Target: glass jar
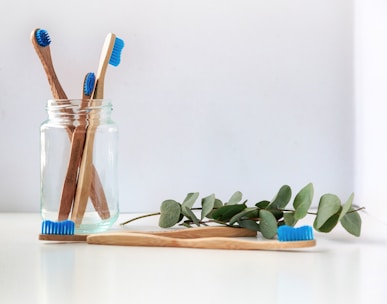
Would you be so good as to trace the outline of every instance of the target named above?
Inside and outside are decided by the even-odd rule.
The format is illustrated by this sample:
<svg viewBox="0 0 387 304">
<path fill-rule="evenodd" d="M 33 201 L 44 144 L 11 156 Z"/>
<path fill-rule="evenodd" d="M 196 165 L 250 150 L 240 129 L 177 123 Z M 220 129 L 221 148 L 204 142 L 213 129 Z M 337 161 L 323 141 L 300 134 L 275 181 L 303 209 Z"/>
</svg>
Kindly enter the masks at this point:
<svg viewBox="0 0 387 304">
<path fill-rule="evenodd" d="M 117 169 L 118 130 L 117 125 L 111 120 L 112 102 L 105 100 L 92 100 L 73 99 L 69 100 L 48 100 L 47 107 L 48 119 L 42 123 L 40 130 L 41 134 L 41 176 L 40 193 L 41 215 L 44 220 L 61 221 L 69 219 L 75 222 L 75 232 L 88 234 L 107 230 L 117 219 L 119 214 Z"/>
</svg>

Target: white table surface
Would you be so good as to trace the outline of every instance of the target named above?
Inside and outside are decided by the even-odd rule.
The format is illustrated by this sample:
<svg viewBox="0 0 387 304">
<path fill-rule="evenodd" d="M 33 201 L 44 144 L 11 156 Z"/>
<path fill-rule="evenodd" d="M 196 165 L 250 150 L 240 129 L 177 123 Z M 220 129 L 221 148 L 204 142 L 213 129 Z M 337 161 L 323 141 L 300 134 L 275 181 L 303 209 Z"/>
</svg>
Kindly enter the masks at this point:
<svg viewBox="0 0 387 304">
<path fill-rule="evenodd" d="M 329 234 L 315 233 L 317 247 L 289 252 L 219 250 L 175 248 L 130 247 L 89 245 L 84 243 L 73 243 L 61 244 L 42 242 L 37 239 L 41 224 L 40 215 L 34 214 L 0 213 L 0 303 L 131 303 L 330 303 L 365 303 L 369 304 L 387 303 L 387 225 L 366 214 L 362 214 L 363 223 L 362 236 L 358 238 L 352 237 L 339 227 Z M 157 229 L 157 217 L 143 220 L 129 224 L 125 229 Z M 118 222 L 135 216 L 123 214 Z"/>
</svg>

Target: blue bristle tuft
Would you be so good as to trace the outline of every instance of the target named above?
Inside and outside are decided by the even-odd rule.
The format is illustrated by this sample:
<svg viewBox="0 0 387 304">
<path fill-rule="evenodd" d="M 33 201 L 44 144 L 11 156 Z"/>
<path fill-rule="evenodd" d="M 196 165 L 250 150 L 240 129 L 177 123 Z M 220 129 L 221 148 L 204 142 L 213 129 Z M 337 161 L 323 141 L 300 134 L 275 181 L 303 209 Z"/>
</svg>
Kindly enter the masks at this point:
<svg viewBox="0 0 387 304">
<path fill-rule="evenodd" d="M 75 229 L 75 225 L 73 221 L 67 220 L 59 222 L 49 221 L 51 220 L 46 220 L 42 222 L 42 226 L 41 233 L 44 234 L 66 235 L 74 235 Z"/>
<path fill-rule="evenodd" d="M 94 89 L 95 83 L 95 74 L 93 73 L 88 73 L 86 76 L 86 78 L 84 84 L 84 93 L 86 96 L 90 96 L 92 93 Z"/>
<path fill-rule="evenodd" d="M 117 37 L 116 36 L 114 45 L 111 56 L 108 63 L 114 66 L 118 66 L 120 64 L 121 58 L 121 53 L 124 46 L 124 41 L 121 39 Z"/>
<path fill-rule="evenodd" d="M 44 47 L 48 46 L 51 42 L 50 36 L 49 35 L 47 31 L 43 29 L 38 29 L 35 34 L 36 40 L 39 45 L 39 46 Z"/>
<path fill-rule="evenodd" d="M 304 226 L 296 228 L 290 226 L 284 225 L 278 228 L 277 232 L 278 236 L 278 240 L 282 242 L 295 241 L 300 241 L 313 240 L 314 238 L 313 234 L 313 230 L 311 226 Z"/>
</svg>

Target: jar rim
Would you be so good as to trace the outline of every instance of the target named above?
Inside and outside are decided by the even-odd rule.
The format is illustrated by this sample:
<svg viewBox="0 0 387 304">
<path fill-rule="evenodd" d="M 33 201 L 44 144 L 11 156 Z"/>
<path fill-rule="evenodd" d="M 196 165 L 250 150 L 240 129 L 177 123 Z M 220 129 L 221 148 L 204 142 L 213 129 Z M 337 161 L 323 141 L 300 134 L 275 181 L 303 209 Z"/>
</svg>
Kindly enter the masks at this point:
<svg viewBox="0 0 387 304">
<path fill-rule="evenodd" d="M 79 98 L 77 99 L 50 99 L 47 101 L 46 108 L 48 110 L 63 109 L 76 108 L 93 109 L 112 108 L 112 104 L 110 100 L 108 99 L 83 99 Z"/>
<path fill-rule="evenodd" d="M 52 98 L 47 100 L 48 103 L 74 103 L 79 103 L 83 101 L 83 99 L 81 98 L 76 98 L 60 99 L 56 99 Z M 93 99 L 89 98 L 91 99 L 84 99 L 87 101 L 91 101 L 103 103 L 109 103 L 112 101 L 109 99 Z"/>
</svg>

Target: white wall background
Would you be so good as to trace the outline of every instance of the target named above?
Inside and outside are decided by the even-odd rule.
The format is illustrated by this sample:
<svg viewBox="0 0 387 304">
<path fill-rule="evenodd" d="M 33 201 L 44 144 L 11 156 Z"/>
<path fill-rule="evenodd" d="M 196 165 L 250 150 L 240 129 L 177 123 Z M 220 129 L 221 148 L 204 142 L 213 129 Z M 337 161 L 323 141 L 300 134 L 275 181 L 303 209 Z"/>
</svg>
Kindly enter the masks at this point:
<svg viewBox="0 0 387 304">
<path fill-rule="evenodd" d="M 357 135 L 355 161 L 356 166 L 355 183 L 359 201 L 366 205 L 369 212 L 383 218 L 387 217 L 387 209 L 385 208 L 387 200 L 387 101 L 387 2 L 382 0 L 357 0 L 355 8 L 356 15 L 355 32 L 355 86 L 356 130 Z"/>
<path fill-rule="evenodd" d="M 261 199 L 271 199 L 280 186 L 287 183 L 296 191 L 311 181 L 315 184 L 316 197 L 327 192 L 335 193 L 345 199 L 355 190 L 355 165 L 354 28 L 354 2 L 349 0 L 278 0 L 274 1 L 254 0 L 195 0 L 175 1 L 171 0 L 49 1 L 16 0 L 7 3 L 7 9 L 1 8 L 0 28 L 2 40 L 0 51 L 0 125 L 1 150 L 0 211 L 39 211 L 39 125 L 45 118 L 45 103 L 51 96 L 43 70 L 30 42 L 30 32 L 37 27 L 47 29 L 52 39 L 51 50 L 57 73 L 69 97 L 80 97 L 83 75 L 96 70 L 103 41 L 107 32 L 114 32 L 126 42 L 120 67 L 109 68 L 104 95 L 114 101 L 114 118 L 120 125 L 120 202 L 122 211 L 156 211 L 163 199 L 172 198 L 182 200 L 187 192 L 198 191 L 204 196 L 213 193 L 226 200 L 235 190 L 240 190 L 251 203 Z M 363 96 L 372 89 L 370 85 L 362 90 Z M 384 95 L 382 84 L 378 83 L 380 96 Z M 356 157 L 366 168 L 362 154 Z M 368 55 L 366 47 L 361 55 Z M 363 76 L 355 80 L 363 82 Z M 362 195 L 368 192 L 362 188 Z"/>
</svg>

